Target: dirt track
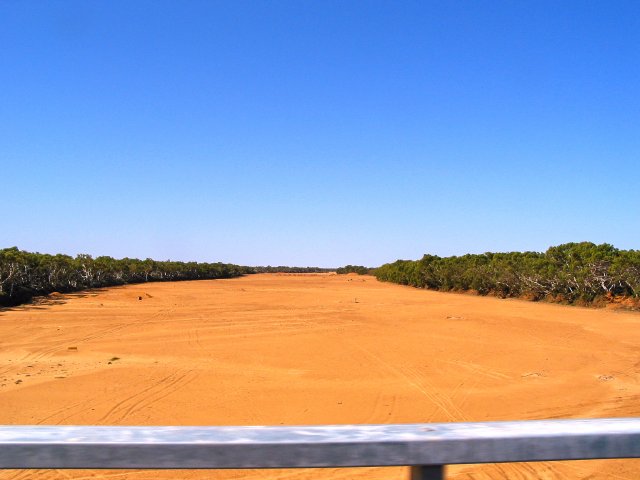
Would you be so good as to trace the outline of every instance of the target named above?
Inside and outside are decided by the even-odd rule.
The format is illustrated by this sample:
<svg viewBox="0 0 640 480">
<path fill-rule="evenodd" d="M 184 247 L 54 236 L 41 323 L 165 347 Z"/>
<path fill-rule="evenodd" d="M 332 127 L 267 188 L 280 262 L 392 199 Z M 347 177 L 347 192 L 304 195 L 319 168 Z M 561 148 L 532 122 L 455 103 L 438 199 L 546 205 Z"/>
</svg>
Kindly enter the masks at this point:
<svg viewBox="0 0 640 480">
<path fill-rule="evenodd" d="M 323 275 L 257 275 L 229 280 L 136 285 L 74 295 L 55 296 L 46 304 L 0 311 L 0 424 L 194 425 L 270 425 L 425 422 L 640 416 L 640 314 L 628 313 L 433 292 L 380 283 L 371 277 Z M 640 479 L 640 460 L 602 461 L 451 467 L 448 479 Z M 405 469 L 332 469 L 320 471 L 198 472 L 0 472 L 0 479 L 52 478 L 166 479 L 173 478 L 259 478 L 298 480 L 304 478 L 343 478 L 404 479 Z"/>
</svg>

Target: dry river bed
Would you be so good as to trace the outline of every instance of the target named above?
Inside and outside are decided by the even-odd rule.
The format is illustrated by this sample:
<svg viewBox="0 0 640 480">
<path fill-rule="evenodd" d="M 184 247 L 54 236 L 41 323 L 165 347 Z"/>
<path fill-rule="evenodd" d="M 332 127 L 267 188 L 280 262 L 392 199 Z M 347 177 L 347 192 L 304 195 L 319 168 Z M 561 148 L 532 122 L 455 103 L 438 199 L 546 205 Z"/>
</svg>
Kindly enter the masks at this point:
<svg viewBox="0 0 640 480">
<path fill-rule="evenodd" d="M 372 276 L 262 274 L 227 280 L 142 284 L 67 295 L 52 295 L 39 304 L 0 311 L 0 424 L 139 425 L 253 425 L 362 424 L 640 416 L 640 314 L 433 292 L 377 282 Z M 399 479 L 407 477 L 406 468 L 245 471 L 0 471 L 0 479 L 196 479 L 267 478 L 275 480 L 328 479 Z M 448 478 L 459 480 L 506 479 L 640 479 L 640 460 L 610 460 L 449 467 Z"/>
</svg>

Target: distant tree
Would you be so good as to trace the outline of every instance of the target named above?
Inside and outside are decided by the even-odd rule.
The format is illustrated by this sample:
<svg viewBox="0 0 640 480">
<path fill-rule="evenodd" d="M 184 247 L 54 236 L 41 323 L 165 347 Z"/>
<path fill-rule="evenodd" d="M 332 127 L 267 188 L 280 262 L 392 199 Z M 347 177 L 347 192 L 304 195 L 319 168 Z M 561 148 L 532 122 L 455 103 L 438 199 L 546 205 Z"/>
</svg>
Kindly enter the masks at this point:
<svg viewBox="0 0 640 480">
<path fill-rule="evenodd" d="M 362 266 L 351 265 L 347 265 L 336 269 L 336 274 L 342 274 L 355 273 L 361 275 L 365 275 L 370 273 L 372 269 Z"/>
<path fill-rule="evenodd" d="M 334 271 L 334 270 L 330 268 L 314 267 L 301 267 L 279 266 L 272 266 L 262 266 L 250 267 L 253 273 L 326 273 Z"/>
</svg>

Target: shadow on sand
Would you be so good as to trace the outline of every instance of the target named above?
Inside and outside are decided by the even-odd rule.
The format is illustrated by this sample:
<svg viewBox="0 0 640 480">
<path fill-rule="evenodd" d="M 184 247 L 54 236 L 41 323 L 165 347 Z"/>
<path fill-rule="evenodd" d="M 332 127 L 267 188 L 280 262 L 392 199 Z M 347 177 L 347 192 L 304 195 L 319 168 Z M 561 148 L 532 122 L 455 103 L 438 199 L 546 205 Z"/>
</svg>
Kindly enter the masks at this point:
<svg viewBox="0 0 640 480">
<path fill-rule="evenodd" d="M 107 289 L 97 288 L 89 291 L 84 291 L 69 293 L 62 293 L 54 292 L 48 295 L 34 297 L 30 302 L 19 305 L 4 307 L 0 306 L 0 316 L 7 312 L 20 311 L 45 310 L 53 306 L 65 304 L 70 300 L 77 298 L 95 297 Z"/>
</svg>

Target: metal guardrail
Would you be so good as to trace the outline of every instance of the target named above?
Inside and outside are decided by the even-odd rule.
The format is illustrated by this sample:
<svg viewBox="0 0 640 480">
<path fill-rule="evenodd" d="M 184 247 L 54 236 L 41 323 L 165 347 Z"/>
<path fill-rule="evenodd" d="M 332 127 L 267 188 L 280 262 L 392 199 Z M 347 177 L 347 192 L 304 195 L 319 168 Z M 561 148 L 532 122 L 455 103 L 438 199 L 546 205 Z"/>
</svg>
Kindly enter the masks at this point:
<svg viewBox="0 0 640 480">
<path fill-rule="evenodd" d="M 412 480 L 432 480 L 444 478 L 444 465 L 452 464 L 622 458 L 640 457 L 640 419 L 549 420 L 508 422 L 282 427 L 123 427 L 91 426 L 0 426 L 0 469 L 225 469 L 410 466 Z"/>
</svg>

